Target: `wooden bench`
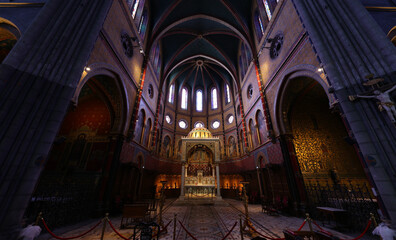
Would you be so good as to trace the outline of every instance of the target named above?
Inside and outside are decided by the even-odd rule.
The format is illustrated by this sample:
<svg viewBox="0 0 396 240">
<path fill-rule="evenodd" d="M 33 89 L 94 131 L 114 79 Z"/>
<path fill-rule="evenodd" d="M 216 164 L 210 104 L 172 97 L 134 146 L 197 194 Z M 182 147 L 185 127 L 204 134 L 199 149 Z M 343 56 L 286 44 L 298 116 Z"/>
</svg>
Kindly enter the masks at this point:
<svg viewBox="0 0 396 240">
<path fill-rule="evenodd" d="M 126 228 L 128 227 L 132 228 L 136 225 L 142 222 L 147 222 L 151 220 L 150 215 L 148 210 L 149 208 L 149 204 L 145 203 L 138 203 L 134 204 L 127 204 L 123 206 L 123 209 L 121 222 L 120 229 Z"/>
</svg>

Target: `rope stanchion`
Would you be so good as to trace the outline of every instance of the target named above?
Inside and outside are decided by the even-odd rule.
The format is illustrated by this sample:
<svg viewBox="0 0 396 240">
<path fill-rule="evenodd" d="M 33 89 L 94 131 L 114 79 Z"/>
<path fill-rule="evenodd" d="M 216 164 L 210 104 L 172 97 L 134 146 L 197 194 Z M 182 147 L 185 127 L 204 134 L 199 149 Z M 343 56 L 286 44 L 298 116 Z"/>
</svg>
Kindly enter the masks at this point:
<svg viewBox="0 0 396 240">
<path fill-rule="evenodd" d="M 225 240 L 231 233 L 237 224 L 237 222 L 235 222 L 235 223 L 231 229 L 221 240 Z"/>
<path fill-rule="evenodd" d="M 319 223 L 318 225 L 315 221 L 312 221 L 312 222 L 315 226 L 319 228 L 320 231 L 331 236 L 333 236 L 333 234 L 332 233 L 325 230 L 321 227 L 320 227 Z"/>
<path fill-rule="evenodd" d="M 367 225 L 365 229 L 358 237 L 351 239 L 339 239 L 342 240 L 357 240 L 363 237 L 367 232 L 372 222 L 372 220 L 369 220 Z"/>
<path fill-rule="evenodd" d="M 87 231 L 77 236 L 69 237 L 60 237 L 54 234 L 48 227 L 44 219 L 42 217 L 41 220 L 45 228 L 51 236 L 57 239 L 63 240 L 74 239 L 79 238 L 87 234 L 95 229 L 101 222 L 102 221 L 100 221 L 92 227 Z"/>
<path fill-rule="evenodd" d="M 275 238 L 264 235 L 256 230 L 257 229 L 252 228 L 254 231 L 255 232 L 261 236 L 267 239 L 274 240 L 285 240 L 285 238 Z M 304 220 L 302 224 L 297 231 L 299 231 L 303 228 L 307 221 L 308 220 Z M 358 239 L 354 239 L 352 240 L 356 240 Z"/>
<path fill-rule="evenodd" d="M 109 219 L 107 219 L 108 222 L 110 226 L 116 234 L 120 237 L 125 240 L 129 240 L 129 238 L 127 238 L 120 234 L 115 228 Z"/>
<path fill-rule="evenodd" d="M 302 224 L 298 229 L 297 231 L 299 231 L 303 228 L 306 223 L 306 220 L 304 220 Z"/>
<path fill-rule="evenodd" d="M 164 227 L 164 228 L 154 235 L 151 237 L 153 238 L 160 234 L 162 232 L 166 229 L 167 229 L 168 225 L 173 221 L 171 219 Z"/>
<path fill-rule="evenodd" d="M 179 219 L 178 221 L 183 229 L 184 229 L 189 236 L 195 240 L 196 240 L 198 239 L 194 237 L 185 227 Z"/>
</svg>

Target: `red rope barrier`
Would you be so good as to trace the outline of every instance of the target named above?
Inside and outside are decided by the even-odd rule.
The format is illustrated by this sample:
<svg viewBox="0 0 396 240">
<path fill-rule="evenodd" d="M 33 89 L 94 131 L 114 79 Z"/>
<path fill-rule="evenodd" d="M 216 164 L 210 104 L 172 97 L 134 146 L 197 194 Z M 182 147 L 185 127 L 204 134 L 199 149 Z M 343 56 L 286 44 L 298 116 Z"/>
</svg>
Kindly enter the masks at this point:
<svg viewBox="0 0 396 240">
<path fill-rule="evenodd" d="M 164 228 L 154 235 L 151 237 L 154 238 L 155 237 L 166 229 L 167 229 L 168 225 L 173 221 L 171 220 L 168 222 L 169 223 L 165 225 Z"/>
<path fill-rule="evenodd" d="M 114 227 L 109 219 L 107 220 L 110 226 L 116 234 L 120 237 L 125 240 L 129 240 L 129 239 L 121 235 Z"/>
<path fill-rule="evenodd" d="M 231 229 L 221 240 L 225 240 L 231 233 L 237 224 L 237 222 L 235 222 L 235 223 Z"/>
<path fill-rule="evenodd" d="M 304 220 L 302 224 L 297 231 L 299 231 L 303 228 L 306 223 L 306 220 Z"/>
<path fill-rule="evenodd" d="M 325 230 L 321 227 L 320 226 L 320 225 L 313 221 L 312 222 L 313 224 L 318 227 L 320 231 L 331 236 L 333 236 L 333 234 L 332 233 Z"/>
<path fill-rule="evenodd" d="M 194 237 L 184 226 L 180 220 L 178 220 L 183 229 L 184 229 L 189 236 L 195 240 L 196 240 L 198 239 Z"/>
<path fill-rule="evenodd" d="M 365 229 L 358 237 L 351 239 L 339 239 L 342 240 L 357 240 L 363 237 L 367 232 L 372 222 L 373 221 L 369 220 L 367 225 Z"/>
<path fill-rule="evenodd" d="M 69 237 L 60 237 L 55 235 L 48 227 L 44 219 L 42 217 L 41 220 L 45 228 L 49 233 L 51 236 L 57 239 L 65 240 L 69 239 L 73 239 L 81 237 L 87 234 L 96 228 L 102 221 L 100 221 L 95 225 L 87 231 L 77 236 Z"/>
</svg>

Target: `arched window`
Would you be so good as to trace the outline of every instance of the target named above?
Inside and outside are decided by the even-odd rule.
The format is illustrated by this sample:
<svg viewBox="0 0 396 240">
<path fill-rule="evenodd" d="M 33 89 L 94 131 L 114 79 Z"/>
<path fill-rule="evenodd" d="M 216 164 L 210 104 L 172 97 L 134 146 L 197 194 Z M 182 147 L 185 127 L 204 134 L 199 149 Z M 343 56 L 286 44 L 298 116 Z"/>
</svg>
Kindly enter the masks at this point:
<svg viewBox="0 0 396 240">
<path fill-rule="evenodd" d="M 139 4 L 140 0 L 135 0 L 133 4 L 131 4 L 129 3 L 133 1 L 132 0 L 128 0 L 128 5 L 132 6 L 131 12 L 133 20 L 134 19 L 135 19 Z"/>
<path fill-rule="evenodd" d="M 174 101 L 174 87 L 175 87 L 173 83 L 169 88 L 169 92 L 168 101 L 169 103 L 173 103 Z"/>
<path fill-rule="evenodd" d="M 228 84 L 226 84 L 226 103 L 230 103 L 231 102 L 230 89 Z"/>
<path fill-rule="evenodd" d="M 142 39 L 143 38 L 144 38 L 147 26 L 148 18 L 147 14 L 147 10 L 145 9 L 143 12 L 142 16 L 140 20 L 139 27 L 138 31 Z"/>
<path fill-rule="evenodd" d="M 203 109 L 203 95 L 202 90 L 197 90 L 196 93 L 196 110 L 198 111 L 202 111 Z"/>
<path fill-rule="evenodd" d="M 161 66 L 160 51 L 160 47 L 158 43 L 155 48 L 152 49 L 150 58 L 151 58 L 153 69 L 157 76 L 158 77 L 160 73 Z"/>
<path fill-rule="evenodd" d="M 182 109 L 187 109 L 188 105 L 188 90 L 185 88 L 183 88 L 182 91 L 181 106 Z"/>
<path fill-rule="evenodd" d="M 211 92 L 211 97 L 212 109 L 217 109 L 217 89 L 215 88 L 213 88 Z"/>
<path fill-rule="evenodd" d="M 199 121 L 195 123 L 194 127 L 196 128 L 200 128 L 204 127 L 204 124 L 200 121 Z"/>
<path fill-rule="evenodd" d="M 263 4 L 265 9 L 268 20 L 269 21 L 271 20 L 272 16 L 269 4 L 267 0 L 263 0 Z"/>
<path fill-rule="evenodd" d="M 255 25 L 256 35 L 259 41 L 260 41 L 263 36 L 264 32 L 264 27 L 263 22 L 259 13 L 260 12 L 256 10 L 254 16 L 254 21 Z"/>
</svg>

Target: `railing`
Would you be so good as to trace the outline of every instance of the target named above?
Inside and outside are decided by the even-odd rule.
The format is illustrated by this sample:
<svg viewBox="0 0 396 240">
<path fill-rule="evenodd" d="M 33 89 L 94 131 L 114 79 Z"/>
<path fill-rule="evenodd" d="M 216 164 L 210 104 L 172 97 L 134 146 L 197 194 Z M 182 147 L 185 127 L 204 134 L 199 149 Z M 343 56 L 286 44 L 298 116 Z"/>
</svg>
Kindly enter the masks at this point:
<svg viewBox="0 0 396 240">
<path fill-rule="evenodd" d="M 306 183 L 306 189 L 308 197 L 308 212 L 312 213 L 315 218 L 320 217 L 316 207 L 330 207 L 342 209 L 346 211 L 348 215 L 348 223 L 355 229 L 361 229 L 367 224 L 367 220 L 370 216 L 370 213 L 374 213 L 377 220 L 380 219 L 377 212 L 378 206 L 377 201 L 372 194 L 370 189 L 365 183 L 361 184 L 352 184 L 352 180 L 347 184 L 341 184 L 333 185 L 328 182 L 325 183 L 317 181 L 315 182 L 310 182 Z"/>
<path fill-rule="evenodd" d="M 59 176 L 49 175 L 44 175 L 41 178 L 37 188 L 33 194 L 29 205 L 25 213 L 26 217 L 30 219 L 34 218 L 40 212 L 46 212 L 46 219 L 51 222 L 51 226 L 56 227 L 63 226 L 79 222 L 85 219 L 90 218 L 97 203 L 95 200 L 96 196 L 95 185 L 96 177 L 91 175 L 80 175 L 77 177 L 69 177 L 63 180 Z"/>
</svg>

